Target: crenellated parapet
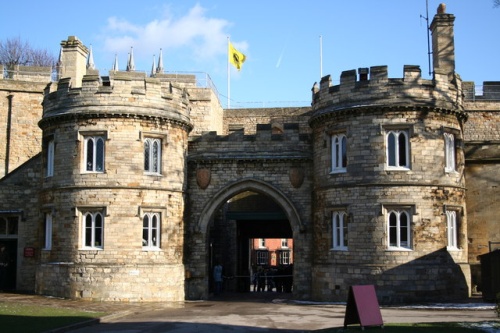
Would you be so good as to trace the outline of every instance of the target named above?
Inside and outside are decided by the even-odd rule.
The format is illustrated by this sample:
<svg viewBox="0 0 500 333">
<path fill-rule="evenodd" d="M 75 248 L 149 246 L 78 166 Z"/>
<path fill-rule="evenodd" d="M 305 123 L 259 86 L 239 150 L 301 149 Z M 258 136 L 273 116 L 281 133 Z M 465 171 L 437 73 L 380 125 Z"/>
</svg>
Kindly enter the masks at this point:
<svg viewBox="0 0 500 333">
<path fill-rule="evenodd" d="M 339 85 L 332 85 L 331 75 L 324 76 L 319 85 L 315 84 L 312 90 L 312 97 L 313 119 L 326 113 L 339 112 L 361 108 L 396 107 L 426 108 L 453 112 L 465 117 L 463 110 L 463 98 L 462 83 L 457 74 L 453 80 L 449 81 L 448 74 L 435 71 L 433 80 L 422 79 L 420 66 L 406 65 L 404 69 L 404 76 L 400 78 L 389 78 L 387 66 L 377 66 L 355 70 L 350 70 L 342 72 Z"/>
<path fill-rule="evenodd" d="M 496 102 L 500 101 L 500 81 L 484 81 L 481 86 L 476 86 L 475 82 L 471 81 L 464 81 L 463 83 L 464 97 L 466 101 L 496 101 Z"/>
<path fill-rule="evenodd" d="M 215 132 L 206 132 L 199 136 L 194 136 L 190 137 L 189 148 L 189 162 L 213 163 L 223 160 L 309 160 L 312 158 L 310 150 L 310 144 L 311 138 L 309 134 L 304 134 L 299 132 L 299 124 L 295 123 L 284 123 L 282 132 L 276 133 L 271 124 L 257 124 L 257 128 L 255 134 L 245 135 L 243 131 L 236 131 L 228 135 L 219 135 Z"/>
<path fill-rule="evenodd" d="M 56 83 L 49 84 L 45 89 L 43 104 L 44 109 L 43 118 L 40 122 L 41 126 L 45 123 L 61 117 L 103 118 L 108 117 L 135 117 L 156 118 L 166 121 L 175 122 L 191 129 L 189 93 L 186 88 L 186 83 L 181 84 L 173 83 L 167 75 L 159 75 L 155 77 L 147 77 L 145 73 L 137 72 L 113 71 L 107 76 L 100 77 L 98 71 L 93 71 L 92 73 L 84 76 L 80 86 L 74 87 L 72 77 L 63 78 Z"/>
</svg>

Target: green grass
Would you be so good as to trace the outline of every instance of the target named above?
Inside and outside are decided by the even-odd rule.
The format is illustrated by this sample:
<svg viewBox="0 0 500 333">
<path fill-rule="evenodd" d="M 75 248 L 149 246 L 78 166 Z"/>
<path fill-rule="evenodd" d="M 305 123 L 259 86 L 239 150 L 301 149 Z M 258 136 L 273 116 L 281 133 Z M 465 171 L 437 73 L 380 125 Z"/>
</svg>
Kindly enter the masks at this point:
<svg viewBox="0 0 500 333">
<path fill-rule="evenodd" d="M 331 328 L 313 331 L 316 333 L 351 333 L 355 332 L 378 333 L 398 333 L 402 332 L 407 333 L 474 333 L 485 332 L 484 330 L 480 330 L 477 325 L 474 325 L 467 323 L 410 323 L 408 324 L 388 324 L 383 327 L 366 327 L 363 331 L 360 326 L 354 326 L 356 325 L 349 326 L 345 329 L 342 327 Z"/>
<path fill-rule="evenodd" d="M 63 308 L 44 306 L 34 306 L 21 304 L 3 303 L 0 302 L 0 332 L 5 333 L 15 333 L 19 332 L 28 333 L 38 333 L 61 327 L 86 321 L 93 318 L 97 318 L 105 314 L 104 313 L 94 312 L 88 312 L 76 309 Z"/>
</svg>

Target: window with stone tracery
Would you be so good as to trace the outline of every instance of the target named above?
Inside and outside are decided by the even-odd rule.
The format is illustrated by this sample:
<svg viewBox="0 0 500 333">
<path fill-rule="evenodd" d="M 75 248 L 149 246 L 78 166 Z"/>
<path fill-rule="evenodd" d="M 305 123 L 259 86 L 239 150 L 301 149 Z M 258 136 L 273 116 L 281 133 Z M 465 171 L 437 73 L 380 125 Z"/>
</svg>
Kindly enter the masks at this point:
<svg viewBox="0 0 500 333">
<path fill-rule="evenodd" d="M 85 171 L 90 172 L 104 172 L 104 156 L 105 142 L 104 137 L 100 136 L 86 136 L 84 139 L 84 151 Z"/>
<path fill-rule="evenodd" d="M 345 134 L 340 134 L 336 135 L 331 135 L 331 173 L 345 172 L 347 164 L 347 140 Z"/>
<path fill-rule="evenodd" d="M 411 215 L 409 210 L 403 209 L 398 210 L 394 209 L 387 212 L 387 226 L 388 248 L 391 249 L 406 249 L 404 250 L 411 249 Z"/>
<path fill-rule="evenodd" d="M 50 250 L 52 246 L 52 230 L 53 228 L 52 213 L 47 212 L 46 214 L 45 212 L 44 224 L 44 228 L 43 232 L 44 238 L 44 245 L 43 249 L 46 250 Z"/>
<path fill-rule="evenodd" d="M 52 177 L 54 173 L 54 154 L 55 146 L 54 141 L 55 140 L 51 139 L 47 142 L 46 147 L 46 177 Z"/>
<path fill-rule="evenodd" d="M 445 151 L 445 171 L 447 172 L 451 172 L 456 171 L 456 153 L 455 138 L 454 134 L 450 133 L 444 133 Z"/>
<path fill-rule="evenodd" d="M 146 212 L 143 217 L 143 228 L 142 243 L 143 249 L 159 249 L 160 247 L 161 222 L 160 213 L 154 212 Z"/>
<path fill-rule="evenodd" d="M 144 141 L 144 168 L 145 172 L 150 173 L 161 174 L 161 139 L 155 138 L 146 138 Z"/>
<path fill-rule="evenodd" d="M 447 210 L 446 213 L 446 220 L 447 226 L 446 224 L 447 236 L 447 249 L 450 250 L 457 250 L 459 249 L 458 242 L 458 228 L 457 215 L 457 211 L 453 210 Z"/>
<path fill-rule="evenodd" d="M 347 250 L 348 242 L 347 214 L 342 211 L 337 212 L 332 212 L 332 250 Z"/>
<path fill-rule="evenodd" d="M 406 170 L 410 168 L 409 147 L 409 136 L 408 131 L 404 130 L 391 130 L 386 133 L 386 143 L 387 165 L 389 169 L 402 169 Z"/>
<path fill-rule="evenodd" d="M 103 249 L 104 233 L 104 213 L 100 210 L 88 210 L 82 213 L 82 221 L 83 237 L 82 241 L 83 245 L 83 249 Z"/>
</svg>

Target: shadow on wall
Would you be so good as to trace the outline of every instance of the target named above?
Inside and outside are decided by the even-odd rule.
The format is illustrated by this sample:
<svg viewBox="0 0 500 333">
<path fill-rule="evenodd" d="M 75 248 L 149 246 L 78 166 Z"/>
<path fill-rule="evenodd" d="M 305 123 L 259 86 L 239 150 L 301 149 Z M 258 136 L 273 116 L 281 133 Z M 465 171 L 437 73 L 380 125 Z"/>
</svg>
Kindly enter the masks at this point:
<svg viewBox="0 0 500 333">
<path fill-rule="evenodd" d="M 460 265 L 456 264 L 454 260 L 445 248 L 439 250 L 409 262 L 384 271 L 379 274 L 372 274 L 362 284 L 371 284 L 375 285 L 378 300 L 382 304 L 392 304 L 415 303 L 457 301 L 467 299 L 469 295 L 467 281 Z M 357 281 L 351 285 L 359 284 L 359 281 Z"/>
</svg>

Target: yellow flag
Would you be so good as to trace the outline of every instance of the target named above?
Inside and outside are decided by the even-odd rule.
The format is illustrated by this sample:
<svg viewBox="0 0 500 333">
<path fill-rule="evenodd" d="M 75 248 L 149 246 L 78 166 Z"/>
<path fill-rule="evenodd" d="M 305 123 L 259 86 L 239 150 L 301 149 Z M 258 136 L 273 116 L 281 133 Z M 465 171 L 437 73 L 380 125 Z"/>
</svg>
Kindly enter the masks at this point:
<svg viewBox="0 0 500 333">
<path fill-rule="evenodd" d="M 242 53 L 235 49 L 231 42 L 230 44 L 229 42 L 229 61 L 239 70 L 240 70 L 242 65 L 246 59 L 246 56 Z"/>
</svg>

